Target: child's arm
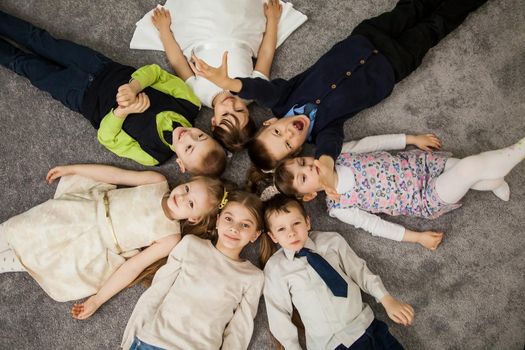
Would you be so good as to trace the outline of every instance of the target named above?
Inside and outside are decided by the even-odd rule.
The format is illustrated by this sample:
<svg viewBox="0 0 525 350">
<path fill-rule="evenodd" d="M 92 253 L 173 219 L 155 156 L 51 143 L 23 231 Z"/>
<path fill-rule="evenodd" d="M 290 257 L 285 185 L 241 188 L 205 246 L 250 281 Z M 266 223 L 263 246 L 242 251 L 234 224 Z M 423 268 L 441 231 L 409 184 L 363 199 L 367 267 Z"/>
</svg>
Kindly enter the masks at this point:
<svg viewBox="0 0 525 350">
<path fill-rule="evenodd" d="M 155 274 L 152 284 L 142 295 L 139 299 L 127 324 L 123 337 L 121 345 L 122 349 L 129 349 L 138 331 L 143 328 L 144 324 L 152 319 L 156 313 L 160 305 L 172 287 L 180 273 L 182 264 L 188 250 L 189 241 L 187 238 L 181 240 L 173 249 L 170 254 L 165 265 L 162 266 Z"/>
<path fill-rule="evenodd" d="M 233 316 L 224 331 L 223 337 L 223 341 L 221 349 L 227 350 L 230 349 L 247 349 L 250 342 L 253 330 L 254 319 L 256 315 L 260 297 L 261 296 L 264 280 L 264 276 L 261 271 L 258 276 L 259 278 L 252 283 L 245 292 L 239 304 L 235 310 Z"/>
<path fill-rule="evenodd" d="M 170 235 L 159 240 L 128 260 L 117 269 L 108 279 L 97 293 L 82 303 L 73 305 L 71 313 L 74 318 L 82 320 L 91 316 L 99 307 L 116 294 L 125 288 L 145 269 L 150 265 L 160 259 L 167 256 L 169 253 L 181 239 L 181 235 Z"/>
<path fill-rule="evenodd" d="M 345 120 L 337 120 L 321 130 L 316 137 L 315 141 L 316 147 L 315 154 L 315 158 L 319 159 L 323 156 L 330 156 L 334 161 L 338 157 L 341 152 L 344 139 L 344 124 Z"/>
<path fill-rule="evenodd" d="M 407 136 L 404 134 L 387 134 L 383 135 L 369 136 L 359 140 L 349 141 L 344 143 L 342 149 L 341 153 L 363 153 L 379 151 L 386 150 L 401 150 L 405 148 L 407 144 Z"/>
<path fill-rule="evenodd" d="M 185 81 L 189 78 L 194 75 L 185 57 L 170 28 L 171 22 L 171 16 L 168 10 L 164 8 L 158 8 L 153 11 L 152 21 L 154 25 L 160 33 L 160 38 L 170 64 L 180 78 Z"/>
<path fill-rule="evenodd" d="M 384 135 L 371 136 L 355 141 L 344 142 L 341 153 L 363 153 L 387 150 L 402 150 L 408 145 L 414 145 L 419 148 L 426 151 L 431 151 L 435 149 L 439 149 L 441 146 L 440 140 L 433 134 L 416 135 L 394 134 L 388 134 Z"/>
<path fill-rule="evenodd" d="M 45 179 L 50 183 L 63 176 L 70 175 L 80 175 L 100 182 L 118 185 L 136 186 L 157 183 L 166 181 L 166 178 L 160 173 L 152 171 L 136 171 L 123 169 L 108 165 L 92 164 L 80 164 L 76 165 L 72 165 L 58 166 L 50 169 Z"/>
<path fill-rule="evenodd" d="M 118 89 L 116 100 L 120 107 L 126 107 L 131 104 L 136 102 L 136 97 L 144 88 L 151 87 L 159 91 L 174 97 L 186 100 L 196 106 L 196 114 L 201 105 L 200 102 L 188 85 L 180 78 L 165 71 L 156 64 L 149 64 L 138 69 L 131 75 L 132 79 L 129 83 L 121 85 Z"/>
<path fill-rule="evenodd" d="M 276 79 L 269 81 L 259 78 L 229 78 L 227 68 L 227 52 L 224 52 L 222 60 L 222 64 L 217 68 L 210 66 L 204 61 L 194 55 L 192 58 L 193 62 L 189 63 L 195 75 L 204 77 L 221 88 L 238 94 L 241 98 L 249 100 L 255 100 L 260 104 L 266 107 L 271 108 L 278 103 L 283 91 L 287 89 L 289 82 L 283 79 Z"/>
<path fill-rule="evenodd" d="M 356 208 L 350 208 L 346 209 L 334 209 L 330 210 L 329 215 L 338 219 L 346 223 L 365 230 L 373 235 L 397 241 L 417 243 L 430 250 L 435 250 L 441 242 L 443 237 L 443 233 L 431 231 L 418 232 L 407 229 L 400 225 L 386 221 L 375 215 Z"/>
<path fill-rule="evenodd" d="M 292 320 L 293 307 L 289 290 L 283 284 L 281 276 L 271 272 L 267 265 L 265 272 L 264 296 L 270 330 L 273 335 L 281 344 L 286 350 L 301 349 L 299 340 L 297 327 L 293 324 Z"/>
<path fill-rule="evenodd" d="M 269 77 L 272 64 L 276 48 L 277 40 L 277 34 L 279 21 L 282 11 L 282 6 L 279 2 L 279 0 L 269 0 L 267 4 L 264 4 L 264 11 L 266 18 L 266 29 L 259 49 L 255 66 L 255 70 L 263 74 L 267 77 Z"/>
<path fill-rule="evenodd" d="M 343 265 L 343 269 L 362 290 L 376 298 L 377 301 L 381 302 L 390 318 L 397 323 L 402 324 L 406 326 L 412 324 L 412 320 L 414 316 L 414 309 L 408 304 L 398 301 L 390 295 L 384 286 L 379 276 L 372 273 L 368 268 L 365 261 L 358 257 L 348 244 L 339 234 L 337 240 L 342 241 L 336 245 L 339 247 L 339 254 Z"/>
</svg>

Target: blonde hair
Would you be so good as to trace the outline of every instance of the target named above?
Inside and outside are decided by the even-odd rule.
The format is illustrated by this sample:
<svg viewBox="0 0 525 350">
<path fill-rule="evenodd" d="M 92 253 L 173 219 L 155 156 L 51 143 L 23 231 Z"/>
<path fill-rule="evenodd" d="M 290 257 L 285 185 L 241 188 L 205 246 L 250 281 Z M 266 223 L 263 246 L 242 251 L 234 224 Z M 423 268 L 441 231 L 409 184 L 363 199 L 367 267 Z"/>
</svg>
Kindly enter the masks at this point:
<svg viewBox="0 0 525 350">
<path fill-rule="evenodd" d="M 216 218 L 219 211 L 218 206 L 223 197 L 225 191 L 227 191 L 231 184 L 218 178 L 213 178 L 206 176 L 193 176 L 186 182 L 188 183 L 196 181 L 204 181 L 208 192 L 208 196 L 210 200 L 210 211 L 197 222 L 196 223 L 192 223 L 187 220 L 181 220 L 182 231 L 182 235 L 193 234 L 206 239 L 210 239 L 212 238 L 210 227 L 214 227 Z M 167 257 L 164 257 L 153 263 L 141 272 L 134 281 L 129 284 L 129 287 L 142 282 L 145 286 L 149 287 L 157 270 L 166 263 Z"/>
</svg>

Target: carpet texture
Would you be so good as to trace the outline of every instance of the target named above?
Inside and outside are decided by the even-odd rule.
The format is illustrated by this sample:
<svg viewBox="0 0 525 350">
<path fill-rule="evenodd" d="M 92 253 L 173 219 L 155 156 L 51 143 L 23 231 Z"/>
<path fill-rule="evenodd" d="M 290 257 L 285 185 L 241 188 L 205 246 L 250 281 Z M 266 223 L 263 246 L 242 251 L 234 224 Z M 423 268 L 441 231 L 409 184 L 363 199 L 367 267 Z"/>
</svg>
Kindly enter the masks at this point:
<svg viewBox="0 0 525 350">
<path fill-rule="evenodd" d="M 525 166 L 522 162 L 506 177 L 512 191 L 510 202 L 502 202 L 489 192 L 469 192 L 461 208 L 433 221 L 401 217 L 390 219 L 415 230 L 439 230 L 445 232 L 445 239 L 437 251 L 431 252 L 413 244 L 403 244 L 377 238 L 327 217 L 322 198 L 307 205 L 315 230 L 339 231 L 358 254 L 367 261 L 370 269 L 381 276 L 386 287 L 395 296 L 413 305 L 416 311 L 415 325 L 405 328 L 389 320 L 381 305 L 366 297 L 377 317 L 387 322 L 392 332 L 407 349 L 523 349 L 525 334 L 524 232 L 525 218 Z M 391 96 L 378 105 L 362 112 L 344 125 L 347 140 L 387 133 L 435 133 L 443 140 L 443 148 L 459 157 L 506 146 L 525 136 L 525 3 L 521 0 L 492 1 L 469 16 L 463 24 L 428 53 L 419 69 L 395 87 Z M 111 164 L 133 169 L 145 169 L 131 161 L 117 158 L 97 143 L 95 131 L 86 120 L 35 88 L 25 79 L 2 67 L 0 71 L 0 154 L 1 222 L 52 197 L 56 185 L 47 185 L 44 179 L 48 169 L 58 164 L 85 163 Z M 68 315 L 73 302 L 59 303 L 52 301 L 26 273 L 0 274 L 0 349 L 116 349 L 134 305 L 144 289 L 139 286 L 127 289 L 108 302 L 86 321 L 76 321 Z M 26 1 L 2 0 L 0 8 L 46 29 L 59 38 L 66 38 L 91 47 L 120 62 L 134 66 L 156 63 L 170 70 L 162 52 L 128 50 L 135 22 L 157 3 L 153 1 L 74 1 L 70 0 Z M 311 65 L 336 42 L 346 37 L 360 21 L 388 10 L 394 6 L 395 0 L 294 0 L 295 7 L 309 16 L 309 20 L 292 35 L 277 52 L 271 76 L 289 78 Z M 250 349 L 272 349 L 262 298 Z M 241 184 L 249 164 L 246 152 L 235 154 L 224 176 Z M 174 183 L 183 179 L 173 159 L 158 169 Z M 269 115 L 269 111 L 254 105 L 251 109 L 258 124 Z M 207 130 L 211 111 L 204 109 L 196 125 Z M 254 250 L 246 252 L 255 261 Z"/>
</svg>

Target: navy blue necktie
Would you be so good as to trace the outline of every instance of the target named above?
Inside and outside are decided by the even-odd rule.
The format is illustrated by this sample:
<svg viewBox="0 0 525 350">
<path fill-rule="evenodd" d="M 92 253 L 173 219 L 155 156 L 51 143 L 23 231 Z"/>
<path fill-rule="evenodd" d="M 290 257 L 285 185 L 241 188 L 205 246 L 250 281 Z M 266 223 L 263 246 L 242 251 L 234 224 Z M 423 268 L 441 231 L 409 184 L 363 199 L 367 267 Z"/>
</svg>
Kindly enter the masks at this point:
<svg viewBox="0 0 525 350">
<path fill-rule="evenodd" d="M 301 257 L 306 256 L 308 262 L 324 281 L 335 296 L 343 297 L 347 297 L 348 284 L 339 274 L 323 257 L 307 248 L 303 248 L 297 252 L 294 256 Z"/>
</svg>

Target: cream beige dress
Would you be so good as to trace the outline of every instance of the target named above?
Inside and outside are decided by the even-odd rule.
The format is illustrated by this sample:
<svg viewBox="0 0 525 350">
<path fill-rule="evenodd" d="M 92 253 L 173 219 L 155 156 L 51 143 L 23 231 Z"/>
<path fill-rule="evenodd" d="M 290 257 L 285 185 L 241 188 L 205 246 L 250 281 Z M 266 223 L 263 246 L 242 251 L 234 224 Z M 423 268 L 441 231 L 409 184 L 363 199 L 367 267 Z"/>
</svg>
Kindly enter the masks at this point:
<svg viewBox="0 0 525 350">
<path fill-rule="evenodd" d="M 126 258 L 138 253 L 138 249 L 149 246 L 155 241 L 172 234 L 180 234 L 180 225 L 178 221 L 171 221 L 165 216 L 161 203 L 162 197 L 169 189 L 167 182 L 120 189 L 113 185 L 97 182 L 81 176 L 75 175 L 61 178 L 55 194 L 54 198 L 6 221 L 1 227 L 8 243 L 26 269 L 50 297 L 57 301 L 65 301 L 83 298 L 95 294 L 115 270 L 125 262 Z"/>
</svg>

